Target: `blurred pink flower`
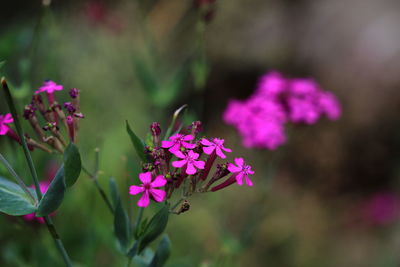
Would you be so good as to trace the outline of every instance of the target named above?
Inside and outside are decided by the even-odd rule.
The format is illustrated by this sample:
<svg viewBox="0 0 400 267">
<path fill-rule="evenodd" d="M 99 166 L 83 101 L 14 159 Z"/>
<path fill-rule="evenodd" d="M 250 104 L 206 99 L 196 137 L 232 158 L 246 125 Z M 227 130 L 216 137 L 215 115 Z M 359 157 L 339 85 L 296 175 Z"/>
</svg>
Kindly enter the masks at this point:
<svg viewBox="0 0 400 267">
<path fill-rule="evenodd" d="M 166 191 L 159 189 L 154 189 L 165 186 L 167 182 L 163 175 L 157 176 L 152 182 L 152 176 L 151 172 L 139 173 L 139 178 L 143 183 L 139 186 L 134 185 L 130 186 L 130 195 L 136 195 L 140 193 L 144 193 L 140 199 L 137 203 L 139 207 L 147 207 L 150 203 L 150 198 L 153 198 L 157 202 L 161 202 L 165 199 L 166 195 Z"/>
<path fill-rule="evenodd" d="M 54 82 L 50 80 L 46 80 L 42 86 L 36 91 L 35 90 L 35 94 L 38 94 L 42 92 L 50 93 L 50 94 L 55 92 L 56 91 L 64 90 L 62 85 L 58 85 Z"/>
<path fill-rule="evenodd" d="M 35 213 L 30 213 L 32 214 L 29 214 L 22 216 L 24 220 L 29 221 L 34 221 L 38 222 L 42 224 L 45 222 L 43 218 L 44 217 L 36 217 Z M 39 184 L 41 193 L 44 194 L 45 194 L 50 184 L 50 182 L 46 181 L 44 182 L 40 182 Z M 35 188 L 34 185 L 31 185 L 30 188 Z"/>
<path fill-rule="evenodd" d="M 11 117 L 13 116 L 9 113 L 8 113 L 4 115 L 0 115 L 0 135 L 6 135 L 8 132 L 10 128 L 7 124 L 9 124 L 13 122 L 15 120 Z"/>
</svg>

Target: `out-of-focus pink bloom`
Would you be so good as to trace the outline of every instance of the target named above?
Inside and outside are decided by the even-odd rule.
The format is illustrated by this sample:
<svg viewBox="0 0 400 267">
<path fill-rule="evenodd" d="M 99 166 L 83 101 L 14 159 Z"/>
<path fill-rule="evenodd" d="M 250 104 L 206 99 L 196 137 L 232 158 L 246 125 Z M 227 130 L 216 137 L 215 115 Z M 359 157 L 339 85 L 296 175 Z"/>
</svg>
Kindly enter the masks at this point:
<svg viewBox="0 0 400 267">
<path fill-rule="evenodd" d="M 171 140 L 169 141 L 162 141 L 162 147 L 165 148 L 169 148 L 169 151 L 174 154 L 175 154 L 180 151 L 181 147 L 183 147 L 187 149 L 193 149 L 197 145 L 188 143 L 188 141 L 190 141 L 194 139 L 194 136 L 190 135 L 175 134 L 169 138 Z"/>
<path fill-rule="evenodd" d="M 253 186 L 253 183 L 248 176 L 254 174 L 254 171 L 251 170 L 251 166 L 250 165 L 246 165 L 244 159 L 242 158 L 235 158 L 235 161 L 236 165 L 232 163 L 228 163 L 228 169 L 231 173 L 235 174 L 235 179 L 239 186 L 243 185 L 243 178 L 244 178 L 247 185 L 249 186 Z"/>
<path fill-rule="evenodd" d="M 13 122 L 14 121 L 11 114 L 9 113 L 8 113 L 4 115 L 0 115 L 0 135 L 6 135 L 8 132 L 10 128 L 7 124 L 9 124 Z"/>
<path fill-rule="evenodd" d="M 341 106 L 337 98 L 330 92 L 320 92 L 318 102 L 320 108 L 322 113 L 326 114 L 327 117 L 331 120 L 338 120 L 341 115 Z"/>
<path fill-rule="evenodd" d="M 43 217 L 36 217 L 35 213 L 30 213 L 32 214 L 29 214 L 22 216 L 24 220 L 29 221 L 36 221 L 42 224 L 45 222 Z M 46 181 L 47 182 L 40 182 L 39 184 L 41 193 L 44 194 L 45 194 L 50 184 L 50 183 Z M 33 184 L 30 188 L 35 188 Z"/>
<path fill-rule="evenodd" d="M 257 93 L 260 94 L 268 96 L 276 96 L 281 93 L 283 93 L 286 89 L 287 82 L 285 78 L 278 72 L 273 71 L 261 76 L 260 80 L 258 84 Z"/>
<path fill-rule="evenodd" d="M 295 123 L 314 124 L 320 119 L 322 115 L 326 115 L 329 119 L 334 120 L 339 118 L 341 114 L 341 108 L 339 102 L 332 93 L 321 90 L 316 82 L 312 79 L 285 79 L 279 72 L 271 72 L 262 76 L 254 94 L 244 101 L 230 100 L 223 116 L 224 121 L 229 124 L 234 125 L 242 137 L 243 144 L 247 147 L 254 147 L 265 148 L 273 150 L 286 142 L 285 128 L 285 124 L 289 122 Z"/>
<path fill-rule="evenodd" d="M 130 186 L 130 195 L 136 195 L 140 193 L 144 193 L 140 199 L 137 204 L 140 207 L 147 207 L 150 203 L 150 198 L 154 199 L 157 202 L 161 202 L 165 200 L 166 194 L 165 190 L 158 189 L 154 189 L 165 186 L 167 182 L 163 175 L 157 176 L 152 182 L 152 176 L 151 172 L 139 173 L 139 178 L 143 183 L 139 186 L 135 186 L 137 185 Z"/>
<path fill-rule="evenodd" d="M 200 160 L 196 160 L 199 158 L 199 154 L 194 152 L 190 150 L 185 154 L 181 153 L 183 152 L 177 151 L 175 154 L 175 156 L 181 159 L 183 160 L 181 160 L 172 162 L 172 166 L 176 168 L 181 168 L 186 166 L 186 174 L 191 175 L 195 174 L 197 172 L 196 168 L 199 169 L 204 169 L 205 165 L 205 162 Z"/>
<path fill-rule="evenodd" d="M 371 197 L 366 201 L 362 210 L 365 217 L 370 223 L 381 225 L 385 225 L 393 222 L 400 217 L 400 198 L 393 193 L 389 192 L 382 192 L 376 194 Z"/>
<path fill-rule="evenodd" d="M 223 144 L 224 144 L 224 139 L 215 138 L 211 141 L 208 140 L 203 138 L 201 141 L 201 143 L 203 146 L 203 151 L 208 155 L 212 154 L 215 150 L 216 155 L 217 155 L 225 160 L 226 156 L 222 151 L 222 150 L 228 152 L 232 152 L 232 150 L 228 148 L 225 148 Z"/>
<path fill-rule="evenodd" d="M 46 80 L 42 86 L 36 91 L 35 90 L 35 94 L 40 94 L 38 93 L 45 92 L 51 94 L 57 91 L 63 90 L 63 86 L 61 85 L 57 85 L 54 81 L 48 80 Z"/>
</svg>

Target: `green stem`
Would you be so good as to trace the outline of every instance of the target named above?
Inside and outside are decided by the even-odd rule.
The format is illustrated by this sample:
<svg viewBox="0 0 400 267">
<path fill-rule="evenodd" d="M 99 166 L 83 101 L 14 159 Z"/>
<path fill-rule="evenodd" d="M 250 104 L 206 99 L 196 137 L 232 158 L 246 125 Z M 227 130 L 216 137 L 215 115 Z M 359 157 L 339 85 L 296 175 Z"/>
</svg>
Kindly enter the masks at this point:
<svg viewBox="0 0 400 267">
<path fill-rule="evenodd" d="M 14 124 L 17 130 L 17 132 L 22 143 L 23 148 L 24 152 L 34 183 L 37 195 L 38 200 L 40 201 L 42 197 L 42 193 L 41 193 L 36 170 L 25 139 L 19 119 L 17 111 L 8 86 L 6 80 L 2 77 L 1 81 L 5 94 L 7 103 L 14 120 Z M 61 254 L 65 263 L 66 267 L 71 267 L 73 266 L 71 261 L 52 221 L 48 216 L 44 216 L 44 218 L 47 228 L 54 240 L 57 248 Z"/>
<path fill-rule="evenodd" d="M 82 165 L 82 170 L 91 178 L 92 178 L 96 187 L 96 188 L 112 214 L 114 214 L 114 209 L 110 201 L 107 196 L 107 195 L 99 183 L 97 175 L 95 175 L 93 174 Z"/>
<path fill-rule="evenodd" d="M 24 191 L 33 201 L 33 203 L 36 203 L 36 199 L 35 198 L 29 190 L 28 188 L 23 181 L 18 175 L 9 163 L 0 152 L 0 161 L 2 161 L 5 166 L 15 179 L 19 185 Z"/>
<path fill-rule="evenodd" d="M 139 208 L 138 216 L 135 224 L 135 229 L 138 229 L 139 225 L 140 227 L 141 221 L 143 216 L 144 208 L 140 207 L 142 208 Z"/>
</svg>

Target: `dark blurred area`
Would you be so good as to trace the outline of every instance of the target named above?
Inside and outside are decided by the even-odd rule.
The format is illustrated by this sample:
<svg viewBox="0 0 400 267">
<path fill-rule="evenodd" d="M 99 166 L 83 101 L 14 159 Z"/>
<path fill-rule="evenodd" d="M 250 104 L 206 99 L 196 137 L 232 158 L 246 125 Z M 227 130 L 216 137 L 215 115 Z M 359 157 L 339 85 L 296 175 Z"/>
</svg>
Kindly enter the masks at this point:
<svg viewBox="0 0 400 267">
<path fill-rule="evenodd" d="M 5 1 L 0 10 L 0 61 L 7 61 L 0 71 L 16 89 L 16 95 L 21 106 L 29 101 L 29 94 L 48 78 L 82 91 L 82 107 L 87 117 L 82 127 L 81 150 L 91 154 L 96 146 L 102 150 L 101 166 L 105 178 L 110 175 L 118 177 L 121 188 L 131 184 L 135 161 L 124 127 L 124 120 L 129 119 L 138 133 L 145 137 L 150 122 L 158 120 L 166 127 L 174 110 L 184 103 L 189 104 L 188 120 L 202 119 L 207 136 L 223 136 L 231 148 L 251 162 L 256 173 L 253 188 L 228 188 L 217 196 L 206 194 L 194 198 L 191 211 L 173 219 L 167 230 L 173 243 L 172 258 L 167 266 L 399 266 L 400 219 L 400 2 L 391 0 L 308 1 L 232 0 L 216 0 L 211 9 L 200 13 L 193 0 L 57 1 Z M 293 126 L 288 129 L 288 142 L 275 151 L 243 148 L 240 138 L 233 128 L 223 123 L 222 114 L 230 99 L 245 99 L 253 93 L 259 77 L 269 70 L 277 70 L 290 77 L 313 77 L 324 89 L 335 92 L 344 108 L 342 118 L 335 122 L 324 120 L 312 126 Z M 80 180 L 80 187 L 60 211 L 60 220 L 56 219 L 73 257 L 84 266 L 120 266 L 109 225 L 101 225 L 96 219 L 106 214 L 90 183 Z M 19 220 L 15 225 L 8 217 L 0 216 L 0 266 L 56 266 L 54 261 L 45 262 L 46 253 L 39 248 L 32 248 L 26 236 L 42 237 L 42 244 L 50 243 L 45 234 Z M 22 167 L 21 156 L 12 155 L 13 147 L 2 137 L 0 147 Z M 92 199 L 92 209 L 75 210 L 74 205 L 87 198 Z M 43 172 L 50 157 L 37 155 Z M 0 99 L 0 114 L 7 112 L 4 100 Z M 61 218 L 71 215 L 69 228 Z M 133 206 L 134 201 L 126 195 L 126 202 Z"/>
</svg>

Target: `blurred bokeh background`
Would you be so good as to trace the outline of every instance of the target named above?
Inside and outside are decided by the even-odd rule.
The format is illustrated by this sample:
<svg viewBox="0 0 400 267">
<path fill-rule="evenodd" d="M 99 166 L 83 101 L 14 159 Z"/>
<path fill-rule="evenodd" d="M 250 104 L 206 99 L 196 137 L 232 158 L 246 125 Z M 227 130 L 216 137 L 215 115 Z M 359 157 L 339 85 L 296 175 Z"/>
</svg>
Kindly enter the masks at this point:
<svg viewBox="0 0 400 267">
<path fill-rule="evenodd" d="M 0 9 L 0 61 L 5 61 L 0 71 L 9 81 L 21 107 L 29 102 L 30 94 L 48 78 L 69 88 L 75 87 L 81 90 L 81 109 L 86 117 L 82 122 L 79 144 L 85 165 L 92 167 L 95 147 L 100 149 L 101 171 L 100 182 L 106 187 L 109 176 L 115 176 L 132 214 L 137 200 L 128 195 L 128 190 L 139 170 L 137 160 L 124 127 L 125 120 L 129 120 L 133 129 L 144 137 L 151 122 L 158 121 L 166 128 L 175 109 L 186 102 L 189 106 L 185 121 L 203 120 L 206 135 L 225 137 L 227 146 L 246 158 L 256 172 L 253 188 L 232 186 L 218 193 L 196 195 L 191 201 L 191 211 L 172 217 L 167 230 L 174 249 L 168 266 L 375 266 L 394 267 L 400 265 L 400 118 L 400 2 L 388 0 L 309 1 L 303 0 L 219 0 L 200 8 L 196 3 L 213 1 L 167 0 L 126 0 L 116 1 L 86 0 L 64 1 L 4 1 Z M 296 126 L 288 129 L 288 143 L 274 151 L 242 148 L 239 135 L 222 121 L 222 113 L 229 99 L 244 99 L 254 92 L 259 77 L 269 70 L 278 70 L 290 77 L 314 77 L 324 89 L 335 92 L 343 106 L 342 118 L 335 122 L 324 120 L 312 126 Z M 54 219 L 71 257 L 82 266 L 121 266 L 125 261 L 117 251 L 112 231 L 112 218 L 88 178 L 83 173 Z M 0 215 L 0 266 L 61 266 L 58 255 L 51 245 L 52 241 L 43 226 Z M 23 177 L 29 177 L 21 150 L 3 136 L 0 140 L 1 151 L 13 164 Z M 47 180 L 59 163 L 59 159 L 36 150 L 34 155 L 42 180 Z M 5 101 L 0 98 L 0 114 L 8 111 Z M 1 165 L 0 174 L 7 176 L 6 170 Z"/>
</svg>

